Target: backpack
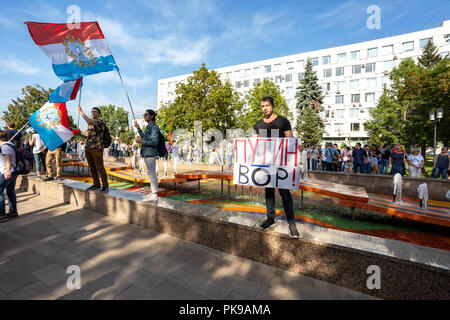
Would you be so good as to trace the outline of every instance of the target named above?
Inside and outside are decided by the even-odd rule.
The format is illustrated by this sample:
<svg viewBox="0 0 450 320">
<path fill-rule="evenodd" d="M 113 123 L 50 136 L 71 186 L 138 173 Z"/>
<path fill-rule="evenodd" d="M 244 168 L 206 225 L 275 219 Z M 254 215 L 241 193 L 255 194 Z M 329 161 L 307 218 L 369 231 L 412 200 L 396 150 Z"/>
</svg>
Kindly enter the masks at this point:
<svg viewBox="0 0 450 320">
<path fill-rule="evenodd" d="M 111 135 L 109 129 L 106 125 L 107 124 L 103 123 L 104 125 L 103 131 L 102 142 L 103 148 L 109 148 L 111 146 L 112 140 Z"/>
<path fill-rule="evenodd" d="M 165 144 L 165 139 L 160 130 L 159 132 L 158 147 L 157 146 L 159 157 L 163 158 L 167 157 L 168 153 Z"/>
<path fill-rule="evenodd" d="M 12 164 L 13 167 L 17 173 L 17 174 L 21 175 L 25 175 L 31 172 L 32 165 L 34 158 L 32 154 L 28 152 L 23 152 L 17 149 L 15 145 L 12 143 L 10 143 L 8 141 L 8 145 L 14 150 L 16 158 L 16 165 Z M 3 155 L 3 152 L 0 153 Z M 3 145 L 0 148 L 1 151 L 1 148 Z"/>
</svg>

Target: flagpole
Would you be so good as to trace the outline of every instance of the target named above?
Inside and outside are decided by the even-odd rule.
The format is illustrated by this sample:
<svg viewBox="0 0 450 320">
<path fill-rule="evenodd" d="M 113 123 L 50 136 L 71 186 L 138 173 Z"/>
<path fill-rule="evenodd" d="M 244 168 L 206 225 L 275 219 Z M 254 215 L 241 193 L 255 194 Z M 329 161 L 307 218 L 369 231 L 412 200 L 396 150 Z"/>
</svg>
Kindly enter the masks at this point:
<svg viewBox="0 0 450 320">
<path fill-rule="evenodd" d="M 117 70 L 119 76 L 121 81 L 121 83 L 125 91 L 130 107 L 133 117 L 133 121 L 134 120 L 136 119 L 134 113 L 132 105 L 126 88 L 123 81 L 122 77 L 119 70 Z"/>
<path fill-rule="evenodd" d="M 25 129 L 25 128 L 29 123 L 29 121 L 27 121 L 27 122 L 13 137 L 7 142 L 11 142 L 19 133 Z"/>
<path fill-rule="evenodd" d="M 81 84 L 80 89 L 79 96 L 79 100 L 78 104 L 81 108 L 81 103 L 82 87 L 83 87 Z M 78 113 L 78 116 L 77 129 L 79 129 L 80 113 Z"/>
</svg>

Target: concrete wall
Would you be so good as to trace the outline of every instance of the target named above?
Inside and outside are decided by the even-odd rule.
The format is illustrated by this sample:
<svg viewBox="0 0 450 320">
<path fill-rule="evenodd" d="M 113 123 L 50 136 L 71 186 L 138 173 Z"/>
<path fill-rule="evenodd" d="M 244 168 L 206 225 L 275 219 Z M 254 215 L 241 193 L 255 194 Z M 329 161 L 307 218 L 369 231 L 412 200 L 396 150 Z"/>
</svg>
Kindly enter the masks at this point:
<svg viewBox="0 0 450 320">
<path fill-rule="evenodd" d="M 450 273 L 446 270 L 387 256 L 310 240 L 303 238 L 292 240 L 284 234 L 262 231 L 256 228 L 220 220 L 220 215 L 202 216 L 189 209 L 189 204 L 181 203 L 180 207 L 165 208 L 158 206 L 98 192 L 90 192 L 78 187 L 69 186 L 62 183 L 44 182 L 33 177 L 18 176 L 17 187 L 82 208 L 88 209 L 104 215 L 111 216 L 119 221 L 136 224 L 166 234 L 236 255 L 358 291 L 384 299 L 449 299 L 448 286 L 450 282 Z M 382 271 L 382 290 L 369 290 L 366 285 L 368 276 L 367 269 L 371 265 L 378 265 Z"/>
</svg>

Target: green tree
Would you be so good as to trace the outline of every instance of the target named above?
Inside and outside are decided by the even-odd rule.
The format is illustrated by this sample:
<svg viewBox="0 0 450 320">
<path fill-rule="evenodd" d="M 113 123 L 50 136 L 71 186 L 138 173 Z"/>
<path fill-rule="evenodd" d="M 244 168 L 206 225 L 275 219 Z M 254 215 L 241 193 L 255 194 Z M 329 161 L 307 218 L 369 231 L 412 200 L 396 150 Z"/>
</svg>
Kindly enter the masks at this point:
<svg viewBox="0 0 450 320">
<path fill-rule="evenodd" d="M 113 137 L 118 136 L 122 133 L 126 132 L 129 128 L 129 124 L 128 113 L 123 107 L 117 107 L 111 104 L 106 106 L 104 105 L 99 107 L 101 111 L 101 117 L 105 122 L 108 127 L 110 132 Z"/>
<path fill-rule="evenodd" d="M 324 132 L 324 125 L 318 113 L 322 111 L 323 95 L 322 89 L 319 84 L 316 72 L 313 69 L 312 61 L 308 58 L 305 68 L 304 77 L 300 82 L 299 86 L 298 86 L 296 95 L 297 101 L 296 107 L 297 111 L 297 119 L 295 127 L 297 133 L 305 145 L 317 144 L 322 141 L 322 137 Z"/>
<path fill-rule="evenodd" d="M 54 89 L 47 89 L 36 83 L 33 87 L 29 85 L 22 89 L 22 96 L 15 99 L 11 99 L 11 103 L 7 106 L 7 110 L 3 111 L 2 120 L 6 122 L 15 122 L 16 128 L 19 129 L 27 123 L 31 114 L 32 114 L 39 109 L 46 103 L 48 102 L 49 95 Z M 73 118 L 69 115 L 68 119 L 70 128 L 75 129 L 76 127 L 73 121 Z"/>
<path fill-rule="evenodd" d="M 203 130 L 215 128 L 225 133 L 225 129 L 235 127 L 237 122 L 237 116 L 241 110 L 243 105 L 238 93 L 234 89 L 229 81 L 222 83 L 216 71 L 209 71 L 203 63 L 199 70 L 193 72 L 193 76 L 188 77 L 186 84 L 181 82 L 177 84 L 175 92 L 176 97 L 174 103 L 161 105 L 158 111 L 158 116 L 157 121 L 161 129 L 167 133 L 176 129 L 182 128 L 189 130 L 193 130 L 195 121 L 201 121 Z"/>
<path fill-rule="evenodd" d="M 381 142 L 401 141 L 407 148 L 411 146 L 421 146 L 424 153 L 426 146 L 432 146 L 434 138 L 434 126 L 429 119 L 429 112 L 440 108 L 444 109 L 444 118 L 438 125 L 438 131 L 437 140 L 447 144 L 450 139 L 450 129 L 449 125 L 450 117 L 450 92 L 449 88 L 450 78 L 450 60 L 445 58 L 426 67 L 416 64 L 413 59 L 408 58 L 390 72 L 390 77 L 392 84 L 390 88 L 386 88 L 376 107 L 369 111 L 373 119 L 365 123 L 365 127 L 372 138 L 371 142 L 375 142 L 378 136 L 382 136 Z M 424 55 L 420 57 L 425 61 Z"/>
<path fill-rule="evenodd" d="M 321 106 L 323 102 L 323 94 L 321 86 L 319 84 L 317 74 L 313 69 L 312 60 L 308 58 L 305 67 L 304 76 L 302 80 L 301 80 L 297 89 L 296 97 L 297 101 L 297 110 L 299 111 L 306 107 L 311 107 L 317 111 L 321 111 Z"/>
<path fill-rule="evenodd" d="M 298 119 L 296 128 L 298 135 L 301 139 L 303 144 L 308 147 L 313 144 L 318 145 L 322 141 L 322 137 L 324 132 L 323 124 L 321 119 L 319 115 L 313 108 L 308 106 L 303 108 L 298 115 Z"/>
<path fill-rule="evenodd" d="M 440 56 L 438 52 L 438 48 L 434 45 L 433 41 L 430 39 L 422 50 L 422 54 L 418 59 L 419 65 L 425 67 L 430 67 L 436 64 L 437 63 L 441 60 Z"/>
<path fill-rule="evenodd" d="M 292 120 L 292 115 L 289 111 L 289 109 L 280 89 L 274 82 L 265 80 L 261 83 L 259 83 L 251 89 L 245 98 L 246 106 L 239 118 L 238 127 L 245 130 L 252 128 L 256 122 L 262 119 L 263 115 L 260 102 L 261 98 L 267 96 L 271 96 L 274 100 L 274 113 Z"/>
</svg>

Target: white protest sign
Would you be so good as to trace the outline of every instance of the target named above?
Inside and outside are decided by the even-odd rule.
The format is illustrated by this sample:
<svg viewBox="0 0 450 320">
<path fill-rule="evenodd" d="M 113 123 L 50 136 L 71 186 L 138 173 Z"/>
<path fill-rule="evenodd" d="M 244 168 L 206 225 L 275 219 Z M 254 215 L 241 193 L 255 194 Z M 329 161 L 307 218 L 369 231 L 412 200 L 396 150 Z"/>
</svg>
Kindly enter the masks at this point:
<svg viewBox="0 0 450 320">
<path fill-rule="evenodd" d="M 264 138 L 238 138 L 234 140 L 235 150 L 235 156 L 233 183 L 235 184 L 262 187 L 267 187 L 285 189 L 299 189 L 300 174 L 298 166 L 300 163 L 300 155 L 298 151 L 298 146 L 301 140 L 297 138 Z"/>
</svg>

